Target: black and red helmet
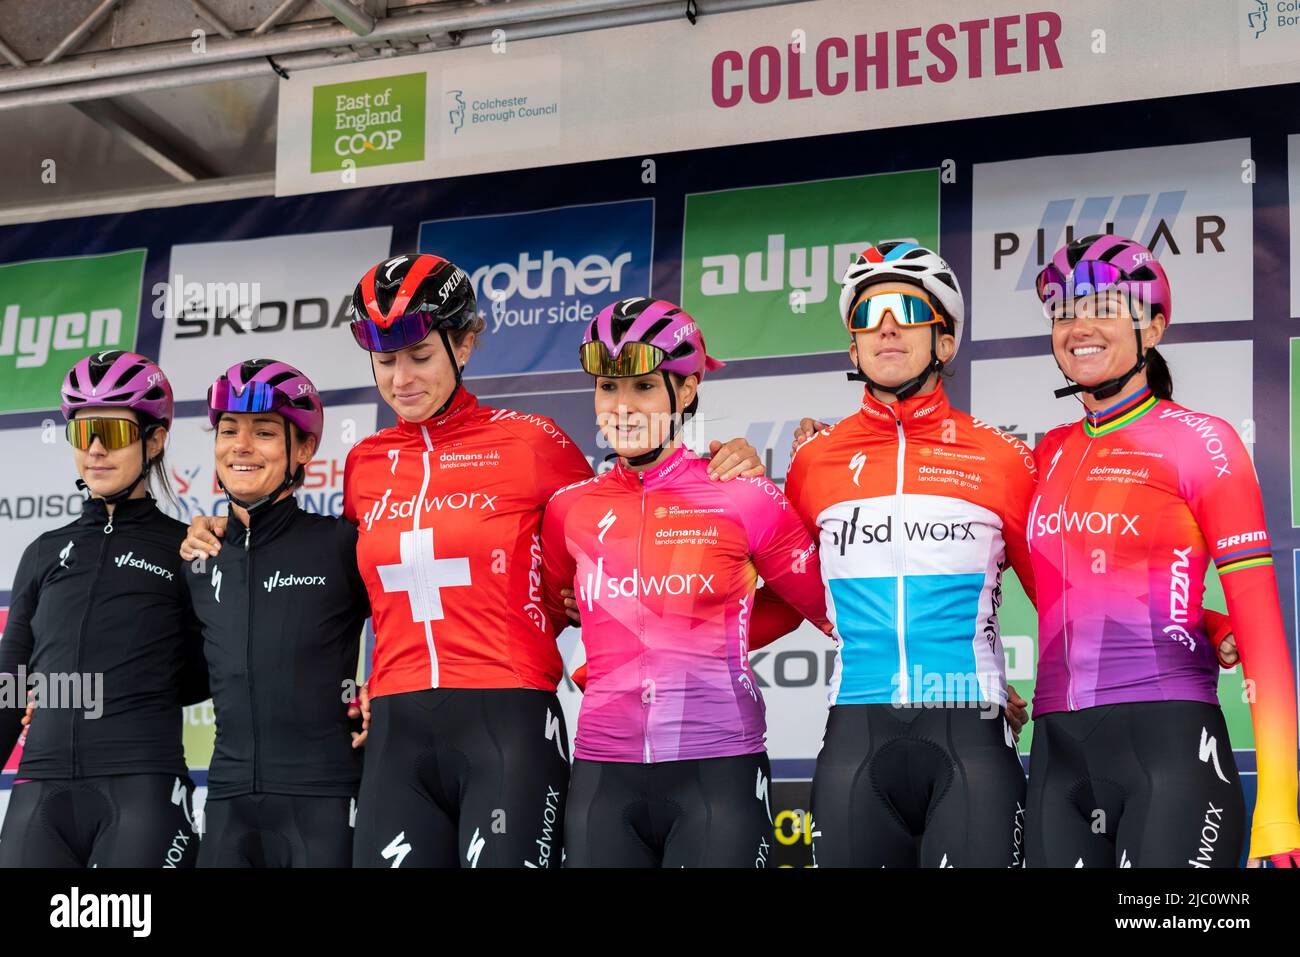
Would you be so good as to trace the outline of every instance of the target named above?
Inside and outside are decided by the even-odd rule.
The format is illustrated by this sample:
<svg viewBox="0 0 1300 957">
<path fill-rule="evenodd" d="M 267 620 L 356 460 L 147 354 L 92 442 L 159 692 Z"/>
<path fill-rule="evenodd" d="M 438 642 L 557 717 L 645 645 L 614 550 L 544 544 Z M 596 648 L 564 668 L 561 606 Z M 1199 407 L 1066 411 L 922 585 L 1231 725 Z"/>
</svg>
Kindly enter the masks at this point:
<svg viewBox="0 0 1300 957">
<path fill-rule="evenodd" d="M 468 273 L 447 260 L 434 254 L 403 254 L 385 260 L 368 271 L 358 284 L 353 294 L 351 330 L 358 344 L 369 352 L 392 352 L 424 340 L 432 331 L 455 332 L 469 328 L 477 317 L 476 300 Z"/>
</svg>

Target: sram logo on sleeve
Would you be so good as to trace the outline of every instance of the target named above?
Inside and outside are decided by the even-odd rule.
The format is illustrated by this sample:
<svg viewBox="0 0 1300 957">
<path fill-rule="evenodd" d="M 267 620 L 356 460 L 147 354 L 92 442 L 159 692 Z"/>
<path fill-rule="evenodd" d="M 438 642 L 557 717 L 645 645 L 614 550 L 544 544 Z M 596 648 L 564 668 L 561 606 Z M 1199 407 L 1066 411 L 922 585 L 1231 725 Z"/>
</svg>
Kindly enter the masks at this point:
<svg viewBox="0 0 1300 957">
<path fill-rule="evenodd" d="M 1255 542 L 1268 542 L 1268 533 L 1263 530 L 1258 530 L 1234 535 L 1218 539 L 1215 546 L 1216 551 Z"/>
</svg>

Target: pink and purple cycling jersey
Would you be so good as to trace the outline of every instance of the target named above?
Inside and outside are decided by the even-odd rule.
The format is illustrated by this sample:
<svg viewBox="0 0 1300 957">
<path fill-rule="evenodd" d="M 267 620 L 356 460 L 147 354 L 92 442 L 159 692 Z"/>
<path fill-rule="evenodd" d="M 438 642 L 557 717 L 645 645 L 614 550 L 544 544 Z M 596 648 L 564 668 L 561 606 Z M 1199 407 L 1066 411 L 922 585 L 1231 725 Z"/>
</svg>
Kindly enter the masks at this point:
<svg viewBox="0 0 1300 957">
<path fill-rule="evenodd" d="M 558 589 L 572 586 L 578 602 L 589 675 L 578 721 L 574 757 L 587 760 L 648 763 L 762 753 L 766 733 L 763 697 L 747 662 L 759 576 L 784 601 L 824 630 L 828 630 L 816 545 L 782 492 L 766 478 L 713 481 L 707 477 L 707 461 L 681 448 L 657 466 L 639 473 L 623 466 L 558 491 L 547 506 L 543 522 L 543 576 L 548 612 L 558 628 L 567 622 Z"/>
</svg>

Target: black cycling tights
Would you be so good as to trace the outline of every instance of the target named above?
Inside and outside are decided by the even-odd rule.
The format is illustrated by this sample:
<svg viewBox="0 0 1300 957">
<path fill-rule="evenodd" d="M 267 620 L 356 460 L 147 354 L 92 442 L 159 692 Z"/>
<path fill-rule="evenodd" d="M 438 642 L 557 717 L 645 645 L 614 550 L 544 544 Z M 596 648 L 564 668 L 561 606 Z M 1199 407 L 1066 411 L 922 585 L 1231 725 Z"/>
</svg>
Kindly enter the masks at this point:
<svg viewBox="0 0 1300 957">
<path fill-rule="evenodd" d="M 193 830 L 192 799 L 193 785 L 189 778 L 163 774 L 134 774 L 59 780 L 32 780 L 14 785 L 0 838 L 0 867 L 104 867 L 171 868 L 193 867 L 197 855 L 199 839 Z"/>
<path fill-rule="evenodd" d="M 1223 713 L 1216 705 L 1183 700 L 1097 706 L 1079 711 L 1051 713 L 1035 720 L 1029 780 L 1027 855 L 1029 867 L 1237 867 L 1247 826 L 1244 802 Z"/>
<path fill-rule="evenodd" d="M 231 798 L 209 799 L 204 807 L 204 828 L 198 861 L 199 867 L 258 868 L 299 868 L 310 867 L 347 868 L 351 866 L 353 834 L 351 822 L 355 808 L 354 799 L 348 797 L 265 794 L 248 794 Z"/>
<path fill-rule="evenodd" d="M 569 777 L 567 732 L 558 698 L 553 692 L 527 689 L 431 689 L 372 698 L 370 731 L 366 744 L 353 853 L 355 867 L 559 867 L 563 819 Z"/>
<path fill-rule="evenodd" d="M 814 858 L 817 866 L 892 867 L 1023 867 L 1022 840 L 1025 810 L 1025 775 L 1002 712 L 974 707 L 896 706 L 889 704 L 836 705 L 830 709 L 824 743 L 816 764 L 811 801 Z"/>
<path fill-rule="evenodd" d="M 705 867 L 765 868 L 770 857 L 773 837 L 770 803 L 770 766 L 765 752 L 750 755 L 675 761 L 648 764 L 575 760 L 565 825 L 566 867 L 633 867 L 654 868 Z"/>
</svg>

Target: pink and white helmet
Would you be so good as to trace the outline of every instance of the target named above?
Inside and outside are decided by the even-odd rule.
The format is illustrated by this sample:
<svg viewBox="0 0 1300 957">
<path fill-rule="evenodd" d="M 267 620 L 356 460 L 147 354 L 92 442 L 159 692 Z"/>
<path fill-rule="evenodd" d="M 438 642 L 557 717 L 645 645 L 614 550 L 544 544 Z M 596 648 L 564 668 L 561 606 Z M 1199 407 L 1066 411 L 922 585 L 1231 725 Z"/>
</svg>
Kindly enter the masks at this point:
<svg viewBox="0 0 1300 957">
<path fill-rule="evenodd" d="M 1058 249 L 1036 279 L 1036 291 L 1043 302 L 1061 298 L 1069 299 L 1105 288 L 1119 289 L 1149 309 L 1149 315 L 1163 314 L 1168 325 L 1172 320 L 1172 290 L 1165 270 L 1148 248 L 1128 238 L 1114 234 L 1095 234 L 1074 240 Z"/>
<path fill-rule="evenodd" d="M 222 412 L 242 413 L 273 412 L 280 415 L 320 441 L 323 428 L 323 407 L 315 386 L 302 372 L 284 362 L 271 359 L 251 359 L 232 366 L 212 384 L 208 392 L 209 420 L 215 427 Z"/>
<path fill-rule="evenodd" d="M 671 302 L 643 297 L 634 297 L 621 300 L 606 307 L 589 323 L 582 343 L 601 342 L 610 356 L 615 358 L 628 343 L 644 343 L 660 350 L 668 357 L 652 369 L 641 369 L 637 374 L 653 371 L 666 371 L 683 377 L 694 375 L 702 382 L 706 372 L 721 368 L 725 363 L 708 356 L 702 331 L 691 315 Z"/>
<path fill-rule="evenodd" d="M 161 422 L 164 428 L 170 428 L 173 415 L 173 394 L 169 381 L 158 365 L 143 355 L 124 351 L 106 351 L 93 354 L 78 361 L 66 374 L 61 390 L 61 412 L 69 422 L 82 406 L 115 406 L 131 409 L 144 416 Z"/>
</svg>

